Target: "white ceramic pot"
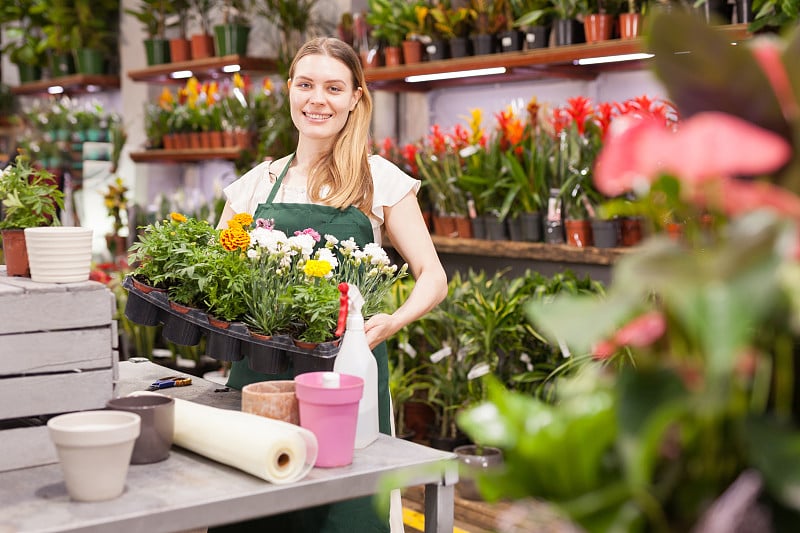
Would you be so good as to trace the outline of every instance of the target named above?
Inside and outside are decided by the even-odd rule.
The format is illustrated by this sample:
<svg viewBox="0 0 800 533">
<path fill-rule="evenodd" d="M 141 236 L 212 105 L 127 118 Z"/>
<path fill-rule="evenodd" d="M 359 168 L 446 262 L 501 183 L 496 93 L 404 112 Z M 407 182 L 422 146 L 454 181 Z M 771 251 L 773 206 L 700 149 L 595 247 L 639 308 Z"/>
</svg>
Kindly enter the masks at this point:
<svg viewBox="0 0 800 533">
<path fill-rule="evenodd" d="M 67 283 L 86 281 L 89 277 L 92 258 L 92 242 L 93 230 L 89 228 L 66 226 L 32 227 L 24 230 L 32 282 Z"/>
<path fill-rule="evenodd" d="M 67 490 L 71 498 L 78 501 L 101 501 L 115 498 L 122 494 L 135 442 L 140 433 L 140 415 L 131 412 L 110 410 L 95 410 L 63 414 L 50 419 L 47 424 L 50 437 L 56 448 Z"/>
</svg>

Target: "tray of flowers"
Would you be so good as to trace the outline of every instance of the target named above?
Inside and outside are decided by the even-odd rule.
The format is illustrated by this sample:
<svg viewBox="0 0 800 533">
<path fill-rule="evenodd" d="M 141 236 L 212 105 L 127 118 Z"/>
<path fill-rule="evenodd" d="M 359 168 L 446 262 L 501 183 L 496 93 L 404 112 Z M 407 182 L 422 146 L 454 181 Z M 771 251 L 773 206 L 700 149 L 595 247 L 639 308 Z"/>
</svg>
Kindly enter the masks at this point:
<svg viewBox="0 0 800 533">
<path fill-rule="evenodd" d="M 295 375 L 306 372 L 332 369 L 341 339 L 336 333 L 340 308 L 339 284 L 343 282 L 357 285 L 365 297 L 364 318 L 379 312 L 393 283 L 407 275 L 407 264 L 400 267 L 391 264 L 385 251 L 373 242 L 361 248 L 351 239 L 340 241 L 329 235 L 323 236 L 309 228 L 289 236 L 275 228 L 270 220 L 255 220 L 248 214 L 239 214 L 232 218 L 225 229 L 215 230 L 207 222 L 172 213 L 169 218 L 145 227 L 132 247 L 130 259 L 135 268 L 122 284 L 129 291 L 125 314 L 133 322 L 149 326 L 163 325 L 162 335 L 166 340 L 183 345 L 195 345 L 205 335 L 207 355 L 219 360 L 236 361 L 246 358 L 251 369 L 268 374 L 291 372 Z"/>
</svg>

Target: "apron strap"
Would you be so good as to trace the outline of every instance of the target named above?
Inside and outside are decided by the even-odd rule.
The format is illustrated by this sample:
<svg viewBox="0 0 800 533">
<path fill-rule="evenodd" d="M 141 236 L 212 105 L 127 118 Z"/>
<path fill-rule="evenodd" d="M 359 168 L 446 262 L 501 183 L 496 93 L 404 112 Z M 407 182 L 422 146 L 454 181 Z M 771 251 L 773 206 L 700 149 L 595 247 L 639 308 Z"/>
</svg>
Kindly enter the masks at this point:
<svg viewBox="0 0 800 533">
<path fill-rule="evenodd" d="M 272 204 L 274 199 L 291 164 L 296 153 L 292 153 L 288 161 L 276 181 L 273 185 L 265 204 L 270 205 Z"/>
</svg>

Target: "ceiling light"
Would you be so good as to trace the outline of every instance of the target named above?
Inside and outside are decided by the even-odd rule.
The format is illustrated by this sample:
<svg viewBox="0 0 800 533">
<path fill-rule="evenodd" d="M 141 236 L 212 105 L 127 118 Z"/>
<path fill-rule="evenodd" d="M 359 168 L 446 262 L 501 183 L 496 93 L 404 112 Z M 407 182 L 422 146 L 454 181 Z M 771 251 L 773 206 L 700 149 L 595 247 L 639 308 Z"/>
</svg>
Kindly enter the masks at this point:
<svg viewBox="0 0 800 533">
<path fill-rule="evenodd" d="M 183 79 L 192 77 L 193 73 L 189 70 L 183 70 L 181 71 L 177 71 L 170 73 L 170 77 L 174 79 Z"/>
<path fill-rule="evenodd" d="M 48 93 L 52 95 L 65 93 L 64 92 L 64 88 L 62 86 L 56 85 L 55 86 L 51 86 L 47 88 Z"/>
<path fill-rule="evenodd" d="M 483 76 L 487 75 L 502 74 L 506 72 L 506 67 L 495 67 L 493 68 L 479 69 L 460 71 L 439 73 L 409 76 L 405 78 L 405 82 L 413 83 L 418 82 L 441 80 L 468 77 Z"/>
<path fill-rule="evenodd" d="M 226 73 L 232 73 L 239 72 L 241 69 L 240 65 L 236 64 L 232 64 L 234 65 L 227 65 L 223 66 L 222 71 Z"/>
<path fill-rule="evenodd" d="M 654 57 L 654 54 L 646 53 L 632 53 L 630 54 L 626 54 L 588 58 L 584 58 L 573 61 L 573 64 L 578 65 L 586 65 L 627 61 L 645 59 Z"/>
</svg>

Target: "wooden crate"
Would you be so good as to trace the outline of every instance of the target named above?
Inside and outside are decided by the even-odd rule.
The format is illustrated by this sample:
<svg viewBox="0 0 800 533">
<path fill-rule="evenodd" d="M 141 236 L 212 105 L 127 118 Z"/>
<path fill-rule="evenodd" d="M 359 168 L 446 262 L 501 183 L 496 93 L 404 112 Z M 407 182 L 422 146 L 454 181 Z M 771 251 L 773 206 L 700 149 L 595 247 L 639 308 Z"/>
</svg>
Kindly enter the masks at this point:
<svg viewBox="0 0 800 533">
<path fill-rule="evenodd" d="M 44 423 L 49 416 L 67 412 L 103 408 L 108 400 L 114 396 L 118 358 L 114 295 L 102 284 L 90 281 L 70 284 L 36 283 L 27 278 L 6 277 L 4 267 L 0 267 L 0 471 L 50 463 L 57 460 Z"/>
</svg>

